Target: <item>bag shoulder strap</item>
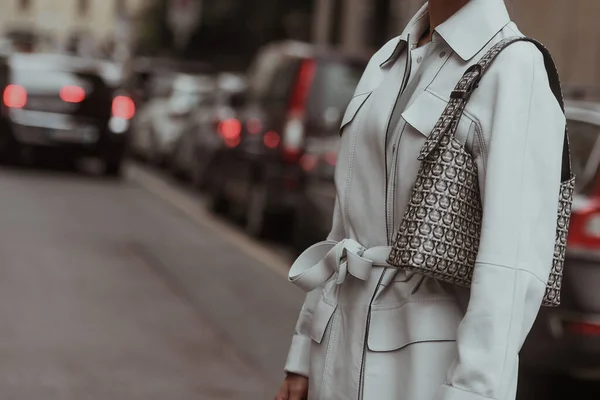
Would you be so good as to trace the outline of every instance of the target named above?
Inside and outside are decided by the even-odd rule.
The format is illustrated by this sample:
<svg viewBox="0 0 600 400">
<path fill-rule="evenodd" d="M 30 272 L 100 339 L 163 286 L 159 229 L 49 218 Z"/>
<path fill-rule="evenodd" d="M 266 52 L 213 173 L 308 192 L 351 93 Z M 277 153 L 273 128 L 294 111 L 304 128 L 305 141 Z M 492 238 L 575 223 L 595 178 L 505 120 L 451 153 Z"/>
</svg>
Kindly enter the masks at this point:
<svg viewBox="0 0 600 400">
<path fill-rule="evenodd" d="M 519 42 L 529 42 L 535 45 L 543 55 L 545 67 L 548 75 L 550 87 L 564 114 L 565 104 L 557 67 L 550 53 L 543 44 L 532 38 L 515 36 L 504 39 L 496 44 L 475 64 L 467 69 L 451 94 L 449 103 L 422 149 L 419 156 L 421 160 L 428 156 L 432 150 L 436 148 L 442 135 L 446 133 L 454 135 L 463 112 L 472 94 L 478 86 L 480 81 L 493 62 L 502 51 L 512 44 Z M 572 176 L 570 147 L 567 128 L 565 124 L 565 136 L 563 149 L 561 181 L 569 180 Z"/>
</svg>

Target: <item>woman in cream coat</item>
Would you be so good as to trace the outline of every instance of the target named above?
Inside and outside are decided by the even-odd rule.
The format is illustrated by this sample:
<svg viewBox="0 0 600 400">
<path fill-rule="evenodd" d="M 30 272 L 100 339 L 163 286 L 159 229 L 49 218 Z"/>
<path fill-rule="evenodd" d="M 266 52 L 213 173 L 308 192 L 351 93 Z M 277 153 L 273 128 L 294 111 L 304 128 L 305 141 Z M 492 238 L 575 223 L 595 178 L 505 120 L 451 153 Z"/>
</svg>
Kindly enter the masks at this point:
<svg viewBox="0 0 600 400">
<path fill-rule="evenodd" d="M 513 400 L 516 394 L 518 354 L 538 312 L 552 263 L 565 119 L 550 87 L 542 55 L 533 44 L 522 42 L 510 46 L 499 55 L 474 93 L 458 126 L 457 137 L 474 156 L 478 167 L 484 215 L 481 238 L 472 288 L 465 290 L 385 265 L 392 238 L 399 226 L 419 168 L 418 153 L 449 100 L 449 94 L 469 66 L 477 62 L 492 45 L 505 38 L 522 35 L 510 18 L 503 0 L 431 0 L 412 19 L 403 33 L 386 44 L 373 56 L 344 115 L 341 130 L 341 146 L 336 173 L 337 198 L 333 226 L 327 241 L 313 246 L 300 256 L 290 270 L 290 280 L 308 293 L 298 321 L 285 368 L 286 376 L 276 400 Z"/>
</svg>

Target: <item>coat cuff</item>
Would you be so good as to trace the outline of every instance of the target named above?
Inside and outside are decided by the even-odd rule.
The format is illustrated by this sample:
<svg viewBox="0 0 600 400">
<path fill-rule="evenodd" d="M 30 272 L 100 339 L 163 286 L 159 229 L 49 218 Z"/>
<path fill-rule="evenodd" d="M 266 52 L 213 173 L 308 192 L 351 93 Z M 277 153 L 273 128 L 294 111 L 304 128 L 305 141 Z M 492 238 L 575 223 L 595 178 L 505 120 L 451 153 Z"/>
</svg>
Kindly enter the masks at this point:
<svg viewBox="0 0 600 400">
<path fill-rule="evenodd" d="M 493 398 L 470 391 L 445 384 L 441 386 L 436 395 L 435 400 L 493 400 Z"/>
<path fill-rule="evenodd" d="M 288 355 L 287 361 L 284 369 L 286 373 L 292 373 L 308 377 L 309 375 L 310 354 L 311 342 L 311 338 L 300 334 L 296 334 L 292 337 L 292 341 Z"/>
</svg>

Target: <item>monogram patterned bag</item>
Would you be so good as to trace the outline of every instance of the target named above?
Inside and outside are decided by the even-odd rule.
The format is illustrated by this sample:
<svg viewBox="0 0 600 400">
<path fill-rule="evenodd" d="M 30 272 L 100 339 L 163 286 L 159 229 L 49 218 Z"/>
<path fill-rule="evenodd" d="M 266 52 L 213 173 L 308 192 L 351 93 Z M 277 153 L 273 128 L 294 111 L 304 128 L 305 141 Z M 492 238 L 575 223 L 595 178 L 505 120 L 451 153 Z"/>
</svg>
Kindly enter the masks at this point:
<svg viewBox="0 0 600 400">
<path fill-rule="evenodd" d="M 477 168 L 472 156 L 455 137 L 458 124 L 467 103 L 483 75 L 500 52 L 508 46 L 519 41 L 527 41 L 535 44 L 543 54 L 552 90 L 564 112 L 564 103 L 557 70 L 548 50 L 537 41 L 524 37 L 511 37 L 500 42 L 491 48 L 479 62 L 468 69 L 451 94 L 451 99 L 420 152 L 421 165 L 404 218 L 394 240 L 388 261 L 390 265 L 411 270 L 426 276 L 470 288 L 479 245 L 482 216 L 482 208 L 479 188 Z M 557 229 L 552 268 L 543 301 L 543 306 L 558 306 L 560 302 L 560 293 L 569 223 L 574 192 L 575 178 L 572 174 L 568 136 L 565 130 L 561 184 L 558 205 Z"/>
</svg>

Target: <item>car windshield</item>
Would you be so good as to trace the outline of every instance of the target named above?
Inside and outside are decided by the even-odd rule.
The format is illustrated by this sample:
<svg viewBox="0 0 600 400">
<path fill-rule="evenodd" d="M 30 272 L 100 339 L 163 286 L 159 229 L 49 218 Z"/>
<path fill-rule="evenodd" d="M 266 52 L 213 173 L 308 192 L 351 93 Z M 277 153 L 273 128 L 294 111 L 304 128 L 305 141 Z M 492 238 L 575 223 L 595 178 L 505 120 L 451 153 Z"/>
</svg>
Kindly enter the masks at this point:
<svg viewBox="0 0 600 400">
<path fill-rule="evenodd" d="M 330 123 L 334 125 L 338 123 L 353 94 L 366 66 L 366 63 L 347 60 L 321 60 L 318 65 L 314 83 L 308 104 L 308 118 L 319 124 L 326 123 Z"/>
<path fill-rule="evenodd" d="M 600 126 L 574 120 L 568 120 L 568 124 L 572 161 L 572 165 L 573 173 L 577 176 L 576 185 L 577 192 L 584 195 L 590 195 L 594 189 L 594 183 L 600 176 Z"/>
</svg>

